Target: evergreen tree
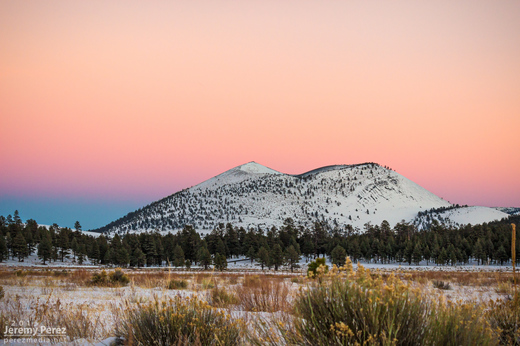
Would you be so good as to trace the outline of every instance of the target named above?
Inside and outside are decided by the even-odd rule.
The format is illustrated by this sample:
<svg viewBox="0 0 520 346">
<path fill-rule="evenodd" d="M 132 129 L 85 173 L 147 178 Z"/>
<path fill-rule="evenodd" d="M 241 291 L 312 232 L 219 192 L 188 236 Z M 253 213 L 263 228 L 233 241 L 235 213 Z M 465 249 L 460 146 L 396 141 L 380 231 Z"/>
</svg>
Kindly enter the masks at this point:
<svg viewBox="0 0 520 346">
<path fill-rule="evenodd" d="M 266 248 L 262 246 L 259 250 L 256 257 L 261 266 L 262 270 L 264 270 L 264 266 L 268 265 L 269 259 L 269 252 Z"/>
<path fill-rule="evenodd" d="M 185 266 L 188 271 L 190 270 L 192 264 L 191 260 L 187 259 L 185 261 Z"/>
<path fill-rule="evenodd" d="M 173 256 L 173 265 L 176 267 L 180 267 L 184 266 L 185 261 L 184 254 L 183 250 L 182 250 L 181 246 L 177 245 L 174 249 Z"/>
<path fill-rule="evenodd" d="M 20 226 L 22 225 L 22 221 L 19 215 L 19 214 L 18 210 L 15 210 L 14 214 L 14 218 L 13 220 L 15 225 Z"/>
<path fill-rule="evenodd" d="M 84 243 L 80 243 L 78 247 L 78 262 L 81 266 L 84 263 L 86 251 L 86 248 Z"/>
<path fill-rule="evenodd" d="M 7 232 L 6 237 L 6 244 L 8 251 L 7 258 L 9 258 L 9 252 L 14 260 L 13 247 L 13 240 L 11 236 L 10 232 Z"/>
<path fill-rule="evenodd" d="M 27 255 L 31 255 L 34 251 L 35 247 L 35 243 L 34 243 L 32 234 L 30 230 L 26 229 L 24 237 L 26 241 L 27 251 Z"/>
<path fill-rule="evenodd" d="M 119 265 L 124 267 L 128 266 L 129 260 L 130 262 L 130 257 L 128 251 L 125 247 L 126 246 L 120 246 L 119 249 L 115 249 L 116 254 L 116 258 L 115 263 Z"/>
<path fill-rule="evenodd" d="M 74 225 L 75 230 L 78 232 L 82 230 L 82 227 L 79 221 L 76 221 Z"/>
<path fill-rule="evenodd" d="M 422 253 L 420 243 L 416 243 L 412 255 L 412 259 L 415 264 L 418 265 L 422 259 Z"/>
<path fill-rule="evenodd" d="M 500 265 L 503 265 L 503 263 L 509 260 L 509 256 L 506 251 L 503 245 L 500 245 L 500 246 L 497 252 L 496 257 L 500 263 Z"/>
<path fill-rule="evenodd" d="M 111 247 L 108 247 L 107 251 L 105 253 L 103 261 L 106 264 L 113 264 L 113 251 Z M 79 252 L 78 255 L 79 257 Z"/>
<path fill-rule="evenodd" d="M 279 244 L 275 244 L 272 250 L 271 256 L 272 264 L 274 267 L 275 271 L 277 271 L 279 267 L 283 265 L 284 263 L 284 258 L 282 250 L 280 245 Z"/>
<path fill-rule="evenodd" d="M 430 249 L 428 245 L 426 245 L 423 251 L 423 255 L 425 260 L 427 261 L 427 265 L 429 265 L 430 257 L 431 259 L 431 254 Z"/>
<path fill-rule="evenodd" d="M 38 246 L 38 254 L 37 252 L 38 258 L 42 259 L 44 266 L 46 263 L 46 261 L 50 259 L 52 255 L 52 244 L 51 240 L 50 235 L 47 231 L 44 231 L 40 242 Z"/>
<path fill-rule="evenodd" d="M 8 252 L 5 239 L 3 235 L 0 232 L 0 262 L 7 259 L 8 257 Z"/>
<path fill-rule="evenodd" d="M 331 253 L 331 257 L 332 263 L 339 267 L 343 266 L 345 264 L 346 258 L 347 255 L 345 250 L 341 245 L 337 245 L 332 251 Z"/>
<path fill-rule="evenodd" d="M 448 248 L 447 253 L 450 263 L 452 266 L 456 265 L 457 261 L 457 253 L 453 244 L 450 244 Z"/>
<path fill-rule="evenodd" d="M 255 256 L 255 251 L 253 246 L 250 246 L 250 247 L 246 255 L 246 256 L 250 258 L 251 264 L 253 263 Z"/>
<path fill-rule="evenodd" d="M 206 247 L 201 247 L 198 252 L 198 260 L 200 264 L 200 265 L 204 266 L 204 269 L 207 270 L 209 265 L 211 265 L 212 259 L 211 260 L 211 255 Z"/>
<path fill-rule="evenodd" d="M 58 247 L 60 248 L 59 255 L 63 263 L 64 259 L 68 254 L 68 250 L 70 246 L 69 242 L 68 233 L 66 229 L 62 228 L 59 233 L 58 242 Z"/>
<path fill-rule="evenodd" d="M 482 245 L 481 239 L 479 238 L 474 246 L 473 255 L 478 262 L 479 266 L 480 264 L 484 264 L 484 262 L 487 258 L 487 257 Z"/>
<path fill-rule="evenodd" d="M 100 249 L 97 241 L 95 239 L 92 243 L 92 247 L 90 259 L 94 264 L 96 264 L 100 262 Z"/>
<path fill-rule="evenodd" d="M 404 253 L 405 261 L 410 265 L 411 265 L 413 260 L 412 257 L 414 248 L 413 245 L 412 241 L 408 240 L 406 242 L 405 250 L 404 248 Z"/>
<path fill-rule="evenodd" d="M 226 250 L 226 246 L 222 240 L 223 239 L 219 238 L 216 243 L 215 254 L 218 253 L 223 254 L 225 257 L 227 252 Z"/>
<path fill-rule="evenodd" d="M 146 233 L 145 238 L 143 245 L 143 251 L 146 256 L 146 262 L 147 266 L 149 266 L 153 265 L 158 254 L 157 252 L 156 245 L 154 241 L 151 236 L 151 235 L 147 234 Z"/>
<path fill-rule="evenodd" d="M 219 253 L 218 252 L 215 256 L 214 261 L 215 268 L 220 271 L 222 271 L 226 269 L 227 267 L 227 261 L 226 256 Z"/>
<path fill-rule="evenodd" d="M 437 260 L 437 264 L 443 265 L 443 267 L 448 259 L 448 257 L 447 252 L 445 248 L 441 248 L 443 249 L 441 250 Z"/>
<path fill-rule="evenodd" d="M 299 267 L 300 255 L 293 245 L 291 245 L 287 248 L 286 252 L 286 256 L 287 262 L 288 263 L 292 273 L 295 268 Z"/>
<path fill-rule="evenodd" d="M 76 260 L 76 255 L 78 248 L 78 244 L 76 238 L 77 237 L 74 237 L 71 243 L 71 249 L 73 253 L 73 262 L 77 261 Z M 94 243 L 96 243 L 95 241 Z"/>
<path fill-rule="evenodd" d="M 23 262 L 24 259 L 27 255 L 27 250 L 26 241 L 24 237 L 23 236 L 22 232 L 17 232 L 17 233 L 13 240 L 13 256 L 18 258 L 18 262 Z"/>
<path fill-rule="evenodd" d="M 136 248 L 133 253 L 134 262 L 137 267 L 142 267 L 145 265 L 146 261 L 146 257 L 142 250 L 141 251 L 140 247 L 136 247 Z"/>
</svg>

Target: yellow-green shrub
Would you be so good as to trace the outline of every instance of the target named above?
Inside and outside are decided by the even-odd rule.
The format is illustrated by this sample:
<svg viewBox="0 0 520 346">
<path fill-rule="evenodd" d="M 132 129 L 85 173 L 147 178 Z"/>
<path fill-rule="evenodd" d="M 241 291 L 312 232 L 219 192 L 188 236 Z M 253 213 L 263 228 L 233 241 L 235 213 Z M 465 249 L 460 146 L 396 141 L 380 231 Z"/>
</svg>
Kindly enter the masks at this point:
<svg viewBox="0 0 520 346">
<path fill-rule="evenodd" d="M 258 333 L 250 338 L 254 344 L 279 344 L 279 337 L 287 344 L 310 345 L 488 345 L 497 343 L 493 336 L 491 329 L 484 320 L 482 310 L 471 304 L 445 302 L 424 297 L 419 291 L 411 286 L 411 281 L 404 281 L 394 274 L 384 278 L 379 275 L 373 275 L 359 264 L 357 272 L 353 271 L 352 264 L 348 257 L 345 266 L 340 268 L 334 267 L 318 281 L 313 281 L 296 296 L 293 316 L 285 315 L 274 321 L 262 320 L 257 325 Z"/>
<path fill-rule="evenodd" d="M 194 297 L 184 298 L 178 296 L 167 300 L 156 300 L 144 305 L 129 306 L 123 318 L 123 322 L 116 327 L 116 335 L 124 340 L 125 344 L 138 345 L 234 345 L 241 344 L 241 335 L 242 325 L 240 320 L 232 320 L 229 315 Z"/>
</svg>

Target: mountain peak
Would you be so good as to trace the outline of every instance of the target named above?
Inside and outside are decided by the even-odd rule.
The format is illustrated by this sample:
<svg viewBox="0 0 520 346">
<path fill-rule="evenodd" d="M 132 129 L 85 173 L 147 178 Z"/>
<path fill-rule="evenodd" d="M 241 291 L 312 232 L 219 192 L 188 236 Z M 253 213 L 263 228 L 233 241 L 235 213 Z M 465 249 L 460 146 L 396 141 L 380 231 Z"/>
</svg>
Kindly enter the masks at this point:
<svg viewBox="0 0 520 346">
<path fill-rule="evenodd" d="M 232 170 L 239 170 L 247 173 L 256 174 L 281 174 L 281 173 L 272 169 L 257 163 L 254 161 L 252 161 L 245 164 L 236 167 Z"/>
</svg>

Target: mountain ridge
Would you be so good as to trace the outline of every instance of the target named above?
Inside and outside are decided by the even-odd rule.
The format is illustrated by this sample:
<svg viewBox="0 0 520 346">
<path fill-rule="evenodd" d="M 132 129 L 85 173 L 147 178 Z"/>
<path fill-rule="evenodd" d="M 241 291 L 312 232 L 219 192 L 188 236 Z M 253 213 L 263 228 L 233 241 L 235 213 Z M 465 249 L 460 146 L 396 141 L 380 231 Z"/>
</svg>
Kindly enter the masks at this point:
<svg viewBox="0 0 520 346">
<path fill-rule="evenodd" d="M 117 233 L 151 231 L 175 231 L 189 224 L 202 232 L 209 231 L 221 223 L 231 222 L 233 225 L 246 228 L 257 227 L 267 228 L 281 226 L 286 218 L 291 217 L 303 226 L 309 226 L 318 220 L 332 227 L 344 227 L 349 224 L 355 229 L 362 230 L 367 222 L 379 225 L 384 219 L 392 225 L 402 221 L 416 223 L 418 213 L 433 209 L 451 207 L 451 204 L 403 176 L 390 169 L 372 162 L 348 165 L 332 165 L 320 167 L 300 174 L 285 174 L 252 161 L 227 170 L 218 175 L 189 188 L 182 190 L 128 214 L 121 218 L 97 230 L 109 233 Z M 426 222 L 417 222 L 419 226 Z"/>
</svg>

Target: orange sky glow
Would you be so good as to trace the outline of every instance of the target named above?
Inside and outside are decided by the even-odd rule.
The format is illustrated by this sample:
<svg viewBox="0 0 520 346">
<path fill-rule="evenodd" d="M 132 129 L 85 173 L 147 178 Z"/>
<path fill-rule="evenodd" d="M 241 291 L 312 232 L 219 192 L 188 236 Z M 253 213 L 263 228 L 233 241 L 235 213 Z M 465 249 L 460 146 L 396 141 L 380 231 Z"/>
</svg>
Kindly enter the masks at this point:
<svg viewBox="0 0 520 346">
<path fill-rule="evenodd" d="M 437 1 L 426 3 L 414 1 L 127 1 L 121 2 L 61 1 L 0 1 L 0 191 L 0 215 L 6 215 L 18 207 L 7 200 L 47 196 L 112 200 L 134 200 L 142 205 L 198 183 L 235 166 L 252 160 L 282 172 L 299 173 L 324 165 L 375 162 L 386 165 L 452 203 L 476 205 L 520 207 L 520 1 Z"/>
</svg>

